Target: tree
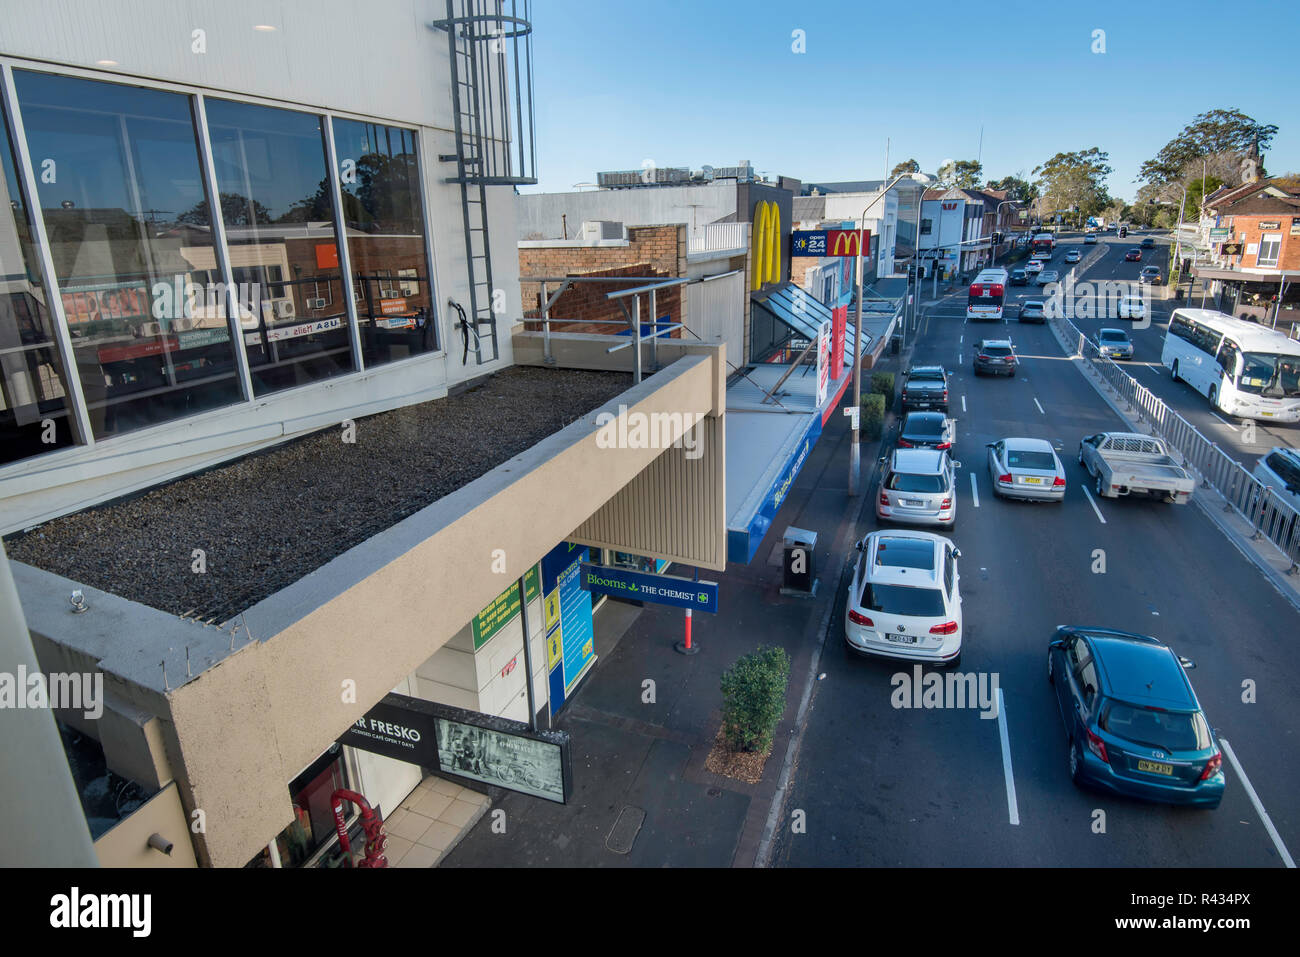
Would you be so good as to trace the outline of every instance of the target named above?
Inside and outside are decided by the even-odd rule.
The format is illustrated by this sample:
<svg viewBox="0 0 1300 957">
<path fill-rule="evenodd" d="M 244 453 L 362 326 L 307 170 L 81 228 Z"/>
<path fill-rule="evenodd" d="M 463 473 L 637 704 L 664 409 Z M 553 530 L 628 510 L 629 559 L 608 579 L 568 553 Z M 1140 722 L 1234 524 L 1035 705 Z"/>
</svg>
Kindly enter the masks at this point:
<svg viewBox="0 0 1300 957">
<path fill-rule="evenodd" d="M 1277 125 L 1259 123 L 1253 118 L 1235 109 L 1216 109 L 1200 114 L 1157 153 L 1156 157 L 1143 163 L 1139 170 L 1138 181 L 1150 184 L 1162 184 L 1181 179 L 1188 164 L 1213 154 L 1234 154 L 1239 158 L 1256 149 L 1261 157 L 1278 131 Z"/>
<path fill-rule="evenodd" d="M 889 178 L 892 179 L 902 174 L 920 172 L 920 166 L 916 159 L 908 159 L 897 164 L 890 172 Z"/>
<path fill-rule="evenodd" d="M 1083 151 L 1058 153 L 1032 171 L 1036 179 L 1035 184 L 1041 193 L 1040 206 L 1044 220 L 1049 220 L 1059 211 L 1070 211 L 1064 214 L 1080 220 L 1096 214 L 1111 201 L 1105 185 L 1106 179 L 1113 170 L 1108 164 L 1108 154 L 1094 147 Z"/>
<path fill-rule="evenodd" d="M 939 184 L 945 188 L 973 189 L 977 187 L 982 178 L 982 164 L 977 161 L 962 160 L 960 161 L 949 161 L 940 167 L 937 174 Z"/>
<path fill-rule="evenodd" d="M 1037 191 L 1033 184 L 1022 178 L 1013 175 L 1009 175 L 997 180 L 991 180 L 986 184 L 985 189 L 1003 190 L 1007 192 L 1007 199 L 1026 204 L 1031 202 L 1038 196 Z"/>
<path fill-rule="evenodd" d="M 240 226 L 263 225 L 272 223 L 271 211 L 261 203 L 237 193 L 221 192 L 219 198 L 223 223 L 227 226 Z M 200 226 L 212 226 L 211 222 L 208 201 L 204 199 L 190 209 L 177 216 L 177 222 Z"/>
</svg>

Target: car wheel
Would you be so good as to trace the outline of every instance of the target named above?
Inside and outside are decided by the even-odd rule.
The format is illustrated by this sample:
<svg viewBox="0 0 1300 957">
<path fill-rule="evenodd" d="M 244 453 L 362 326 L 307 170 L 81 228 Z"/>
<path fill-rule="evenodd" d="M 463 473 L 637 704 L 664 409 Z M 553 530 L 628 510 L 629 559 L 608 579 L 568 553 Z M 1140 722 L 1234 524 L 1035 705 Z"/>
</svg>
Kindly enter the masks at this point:
<svg viewBox="0 0 1300 957">
<path fill-rule="evenodd" d="M 1181 381 L 1179 375 L 1179 363 L 1176 358 L 1173 362 L 1171 369 L 1171 373 L 1172 379 L 1176 382 Z"/>
<path fill-rule="evenodd" d="M 1095 478 L 1095 491 L 1099 498 L 1104 497 L 1103 492 L 1103 482 L 1100 473 L 1098 473 Z"/>
<path fill-rule="evenodd" d="M 1081 785 L 1081 761 L 1078 754 L 1078 749 L 1072 737 L 1069 741 L 1069 769 L 1071 781 L 1077 785 Z"/>
<path fill-rule="evenodd" d="M 1219 409 L 1217 401 L 1217 387 L 1212 385 L 1209 390 L 1208 397 L 1209 404 L 1211 405 L 1212 409 Z"/>
</svg>

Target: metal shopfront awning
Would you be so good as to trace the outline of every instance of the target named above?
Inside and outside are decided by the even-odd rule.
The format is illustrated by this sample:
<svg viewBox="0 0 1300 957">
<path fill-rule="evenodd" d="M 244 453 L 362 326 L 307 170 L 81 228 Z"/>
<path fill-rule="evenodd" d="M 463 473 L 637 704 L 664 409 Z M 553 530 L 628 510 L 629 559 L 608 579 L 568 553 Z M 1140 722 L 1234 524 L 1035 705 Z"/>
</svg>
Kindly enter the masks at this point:
<svg viewBox="0 0 1300 957">
<path fill-rule="evenodd" d="M 762 300 L 754 299 L 752 306 L 767 312 L 792 330 L 801 338 L 811 341 L 816 339 L 818 330 L 823 321 L 833 321 L 833 311 L 808 292 L 793 284 L 786 284 Z M 848 322 L 845 331 L 844 365 L 852 366 L 853 347 L 856 337 L 854 324 Z"/>
</svg>

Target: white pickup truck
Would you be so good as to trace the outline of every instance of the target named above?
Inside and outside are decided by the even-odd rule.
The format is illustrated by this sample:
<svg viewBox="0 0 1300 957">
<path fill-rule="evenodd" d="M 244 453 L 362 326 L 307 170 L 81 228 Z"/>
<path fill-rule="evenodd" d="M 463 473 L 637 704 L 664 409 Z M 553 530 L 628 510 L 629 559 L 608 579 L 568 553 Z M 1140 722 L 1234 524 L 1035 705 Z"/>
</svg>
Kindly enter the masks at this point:
<svg viewBox="0 0 1300 957">
<path fill-rule="evenodd" d="M 1184 504 L 1189 501 L 1196 484 L 1195 479 L 1172 458 L 1163 440 L 1138 433 L 1104 432 L 1086 437 L 1080 442 L 1078 461 L 1095 480 L 1095 491 L 1100 496 L 1113 498 L 1126 495 L 1141 495 L 1160 498 L 1171 503 Z"/>
</svg>

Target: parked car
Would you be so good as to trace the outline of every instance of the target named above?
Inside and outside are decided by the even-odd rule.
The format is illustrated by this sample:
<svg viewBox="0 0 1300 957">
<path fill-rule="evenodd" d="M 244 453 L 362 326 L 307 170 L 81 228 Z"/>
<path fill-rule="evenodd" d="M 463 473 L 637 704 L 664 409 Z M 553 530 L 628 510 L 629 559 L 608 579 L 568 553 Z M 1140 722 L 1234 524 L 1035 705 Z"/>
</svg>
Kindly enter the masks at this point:
<svg viewBox="0 0 1300 957">
<path fill-rule="evenodd" d="M 902 530 L 875 531 L 857 543 L 858 557 L 846 602 L 845 639 L 849 648 L 859 653 L 928 662 L 956 667 L 960 664 L 962 645 L 962 603 L 958 563 L 961 553 L 951 540 L 931 533 Z"/>
<path fill-rule="evenodd" d="M 1153 238 L 1149 236 L 1142 238 L 1139 244 L 1142 249 L 1152 249 L 1156 246 Z"/>
<path fill-rule="evenodd" d="M 1011 437 L 988 444 L 988 467 L 994 493 L 1000 496 L 1045 501 L 1063 501 L 1066 488 L 1064 468 L 1050 443 L 1042 439 Z"/>
<path fill-rule="evenodd" d="M 897 448 L 928 448 L 942 450 L 951 449 L 955 433 L 954 421 L 941 412 L 917 411 L 908 413 L 901 423 L 897 443 Z"/>
<path fill-rule="evenodd" d="M 1047 672 L 1067 732 L 1069 774 L 1077 786 L 1093 785 L 1112 792 L 1156 802 L 1218 808 L 1226 785 L 1220 748 L 1185 672 L 1192 664 L 1156 638 L 1106 628 L 1063 626 L 1057 628 L 1048 649 Z"/>
<path fill-rule="evenodd" d="M 1091 234 L 1086 235 L 1083 240 L 1085 245 L 1096 245 L 1098 242 L 1098 238 L 1095 234 Z"/>
<path fill-rule="evenodd" d="M 1125 261 L 1141 262 L 1142 254 L 1140 248 L 1130 248 L 1125 255 Z"/>
<path fill-rule="evenodd" d="M 1296 511 L 1300 513 L 1300 449 L 1280 447 L 1275 447 L 1258 460 L 1253 472 L 1254 477 L 1264 485 L 1270 488 L 1276 499 L 1288 505 Z"/>
<path fill-rule="evenodd" d="M 1038 273 L 1036 281 L 1039 286 L 1044 286 L 1055 282 L 1059 282 L 1060 278 L 1058 270 L 1050 270 L 1044 269 Z"/>
<path fill-rule="evenodd" d="M 1009 278 L 1009 285 L 1018 286 L 1026 286 L 1028 283 L 1028 274 L 1025 268 L 1017 268 L 1010 271 Z"/>
<path fill-rule="evenodd" d="M 920 409 L 930 409 L 946 412 L 948 408 L 948 375 L 942 366 L 930 366 L 918 365 L 912 367 L 905 373 L 900 396 L 900 408 L 902 412 Z"/>
<path fill-rule="evenodd" d="M 1126 319 L 1143 319 L 1146 313 L 1144 299 L 1139 296 L 1131 295 L 1121 297 L 1117 304 L 1117 318 Z"/>
<path fill-rule="evenodd" d="M 884 466 L 877 498 L 876 514 L 878 519 L 917 525 L 937 525 L 951 530 L 955 522 L 956 506 L 955 470 L 958 466 L 946 451 L 930 449 L 897 449 L 883 460 Z"/>
<path fill-rule="evenodd" d="M 1170 503 L 1184 504 L 1190 500 L 1196 482 L 1171 456 L 1165 443 L 1160 439 L 1138 433 L 1102 432 L 1084 438 L 1079 445 L 1078 462 L 1095 480 L 1095 491 L 1099 496 L 1112 498 L 1128 495 L 1135 495 L 1161 498 Z"/>
<path fill-rule="evenodd" d="M 1143 268 L 1139 275 L 1139 281 L 1144 284 L 1153 284 L 1161 281 L 1161 276 L 1159 266 L 1150 265 Z"/>
<path fill-rule="evenodd" d="M 1064 261 L 1068 264 L 1080 263 L 1081 258 L 1081 252 L 1077 249 L 1071 249 L 1066 252 Z"/>
<path fill-rule="evenodd" d="M 1032 322 L 1045 323 L 1045 303 L 1041 300 L 1026 300 L 1021 303 L 1018 319 L 1021 322 Z"/>
<path fill-rule="evenodd" d="M 1102 328 L 1097 335 L 1096 344 L 1101 355 L 1114 359 L 1122 359 L 1129 360 L 1133 358 L 1133 344 L 1124 330 L 1113 328 Z"/>
<path fill-rule="evenodd" d="M 1014 377 L 1018 363 L 1012 343 L 1009 339 L 985 339 L 976 343 L 973 370 L 976 375 L 986 372 L 997 374 L 1003 374 Z"/>
<path fill-rule="evenodd" d="M 1045 265 L 1044 261 L 1037 259 L 1032 259 L 1025 265 L 1025 271 L 1028 276 L 1035 276 L 1040 273 L 1044 269 Z"/>
</svg>

